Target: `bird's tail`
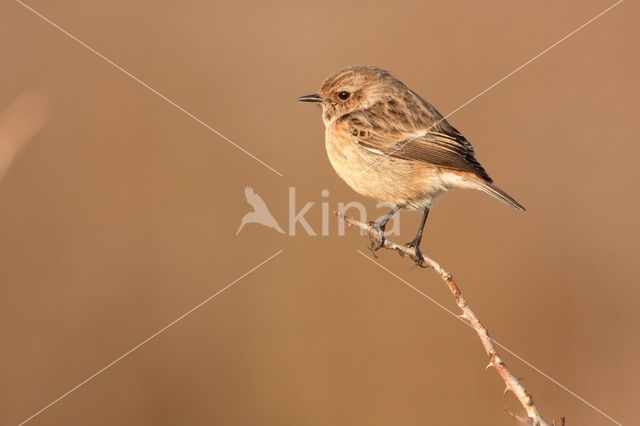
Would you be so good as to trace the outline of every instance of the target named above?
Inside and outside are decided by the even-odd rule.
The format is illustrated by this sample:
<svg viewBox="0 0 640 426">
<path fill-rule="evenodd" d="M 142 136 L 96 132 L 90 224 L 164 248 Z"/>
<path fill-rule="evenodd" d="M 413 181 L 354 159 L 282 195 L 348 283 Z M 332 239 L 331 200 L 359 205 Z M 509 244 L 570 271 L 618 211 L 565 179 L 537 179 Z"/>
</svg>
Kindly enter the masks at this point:
<svg viewBox="0 0 640 426">
<path fill-rule="evenodd" d="M 491 183 L 487 182 L 479 182 L 478 189 L 486 193 L 519 210 L 525 211 L 525 208 L 517 201 L 500 188 Z"/>
</svg>

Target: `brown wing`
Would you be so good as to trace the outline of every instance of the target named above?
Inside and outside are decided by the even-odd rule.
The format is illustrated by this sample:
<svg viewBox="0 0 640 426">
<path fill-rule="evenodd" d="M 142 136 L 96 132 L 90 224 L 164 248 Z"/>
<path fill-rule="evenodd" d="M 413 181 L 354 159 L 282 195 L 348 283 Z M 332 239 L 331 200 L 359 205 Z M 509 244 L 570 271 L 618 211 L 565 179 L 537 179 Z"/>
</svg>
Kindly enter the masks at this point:
<svg viewBox="0 0 640 426">
<path fill-rule="evenodd" d="M 493 181 L 481 165 L 475 158 L 473 148 L 467 139 L 453 127 L 444 122 L 430 130 L 415 132 L 411 135 L 396 126 L 375 126 L 371 120 L 356 116 L 352 116 L 348 118 L 351 133 L 360 145 L 372 151 L 380 154 L 408 160 L 420 161 L 445 168 L 473 173 L 489 183 Z"/>
</svg>

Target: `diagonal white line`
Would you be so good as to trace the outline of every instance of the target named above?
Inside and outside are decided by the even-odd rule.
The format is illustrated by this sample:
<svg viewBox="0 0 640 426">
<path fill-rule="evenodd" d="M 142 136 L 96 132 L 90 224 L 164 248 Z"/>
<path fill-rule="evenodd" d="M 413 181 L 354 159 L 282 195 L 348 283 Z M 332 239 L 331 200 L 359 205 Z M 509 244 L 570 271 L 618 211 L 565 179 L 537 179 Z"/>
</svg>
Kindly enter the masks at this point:
<svg viewBox="0 0 640 426">
<path fill-rule="evenodd" d="M 204 305 L 244 278 L 264 265 L 283 252 L 283 249 L 279 251 L 252 268 L 248 271 L 231 282 L 224 287 L 184 313 L 174 320 L 166 325 L 156 332 L 142 341 L 132 348 L 75 386 L 70 389 L 29 417 L 17 425 L 22 426 L 31 420 L 87 383 L 150 341 Z"/>
<path fill-rule="evenodd" d="M 20 0 L 16 0 L 16 2 L 64 34 L 96 55 L 103 60 L 111 65 L 124 74 L 180 111 L 235 147 L 261 164 L 282 178 L 283 174 L 278 171 L 212 127 L 193 114 L 182 107 L 169 98 L 162 94 L 116 63 L 55 23 Z"/>
<path fill-rule="evenodd" d="M 433 128 L 473 102 L 515 74 L 536 60 L 592 23 L 622 3 L 625 0 L 619 0 L 580 26 L 527 61 L 516 68 L 512 71 L 489 86 L 485 89 L 456 108 L 430 126 L 425 130 L 425 134 Z M 399 145 L 390 152 L 382 155 L 389 156 L 401 149 L 406 145 L 417 138 L 416 136 Z M 380 160 L 378 160 L 369 166 L 368 170 L 375 166 Z"/>
<path fill-rule="evenodd" d="M 573 396 L 617 425 L 622 426 L 622 424 L 591 403 L 586 400 L 570 389 L 563 385 L 555 379 L 541 370 L 525 359 L 504 345 L 492 338 L 491 339 L 494 343 L 501 348 L 541 375 Z M 469 327 L 472 328 L 468 323 L 454 312 L 437 301 L 433 298 L 422 291 L 375 260 L 366 254 L 359 250 L 355 250 L 360 254 L 367 259 L 396 278 L 409 287 L 448 313 L 453 317 Z"/>
</svg>

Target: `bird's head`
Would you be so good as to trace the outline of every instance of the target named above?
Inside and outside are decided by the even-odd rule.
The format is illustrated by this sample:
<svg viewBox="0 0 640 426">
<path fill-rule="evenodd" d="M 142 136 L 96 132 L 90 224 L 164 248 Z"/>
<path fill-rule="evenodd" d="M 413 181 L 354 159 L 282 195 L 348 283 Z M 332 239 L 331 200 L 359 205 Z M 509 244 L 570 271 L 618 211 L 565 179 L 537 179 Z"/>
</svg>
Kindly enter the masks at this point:
<svg viewBox="0 0 640 426">
<path fill-rule="evenodd" d="M 350 66 L 334 73 L 325 79 L 318 93 L 303 96 L 297 99 L 301 101 L 318 103 L 322 106 L 323 114 L 323 119 L 327 124 L 344 115 L 352 112 L 369 108 L 378 103 L 388 102 L 402 90 L 407 90 L 405 86 L 388 72 L 380 68 L 369 66 Z"/>
</svg>

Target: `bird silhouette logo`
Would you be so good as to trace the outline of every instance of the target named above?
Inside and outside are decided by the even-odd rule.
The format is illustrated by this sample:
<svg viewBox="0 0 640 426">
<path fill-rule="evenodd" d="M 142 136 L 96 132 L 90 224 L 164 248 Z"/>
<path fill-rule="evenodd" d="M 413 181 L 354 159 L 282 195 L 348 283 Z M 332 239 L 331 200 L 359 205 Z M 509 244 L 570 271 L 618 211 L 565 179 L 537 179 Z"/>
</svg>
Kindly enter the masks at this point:
<svg viewBox="0 0 640 426">
<path fill-rule="evenodd" d="M 286 233 L 279 225 L 276 220 L 270 212 L 265 202 L 253 189 L 254 188 L 247 186 L 244 191 L 247 203 L 253 207 L 253 211 L 249 212 L 242 218 L 241 223 L 236 235 L 238 235 L 245 225 L 251 223 L 257 223 L 267 227 L 273 229 L 282 234 Z"/>
</svg>

